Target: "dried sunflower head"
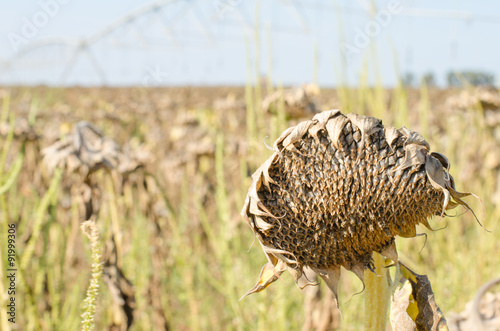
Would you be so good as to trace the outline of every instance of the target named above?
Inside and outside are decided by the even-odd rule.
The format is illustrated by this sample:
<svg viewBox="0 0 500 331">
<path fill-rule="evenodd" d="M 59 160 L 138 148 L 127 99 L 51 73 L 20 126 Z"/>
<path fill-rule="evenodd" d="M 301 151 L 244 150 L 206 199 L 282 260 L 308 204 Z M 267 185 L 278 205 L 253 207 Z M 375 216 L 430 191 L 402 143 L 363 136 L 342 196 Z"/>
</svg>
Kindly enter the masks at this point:
<svg viewBox="0 0 500 331">
<path fill-rule="evenodd" d="M 104 136 L 99 129 L 89 122 L 81 121 L 75 126 L 73 135 L 68 136 L 47 147 L 42 150 L 43 160 L 49 170 L 52 170 L 57 167 L 65 168 L 70 173 L 76 171 L 81 173 L 85 176 L 103 167 L 111 169 L 117 167 L 119 161 L 120 147 L 113 139 Z"/>
<path fill-rule="evenodd" d="M 80 173 L 84 177 L 102 168 L 109 169 L 115 169 L 122 174 L 127 174 L 133 172 L 151 160 L 152 156 L 143 146 L 137 146 L 133 149 L 129 144 L 122 150 L 116 141 L 111 138 L 104 136 L 100 130 L 90 122 L 82 121 L 75 125 L 73 134 L 65 137 L 59 140 L 42 150 L 43 160 L 49 171 L 53 171 L 57 167 L 63 168 L 69 173 L 76 172 Z"/>
<path fill-rule="evenodd" d="M 289 89 L 282 91 L 276 91 L 266 96 L 262 103 L 262 109 L 266 112 L 273 112 L 280 100 L 282 99 L 284 103 L 284 110 L 287 115 L 292 118 L 307 118 L 319 112 L 318 108 L 314 101 L 314 97 L 320 93 L 318 86 L 314 84 L 308 84 L 295 88 Z"/>
<path fill-rule="evenodd" d="M 441 215 L 460 204 L 470 209 L 462 198 L 471 194 L 456 192 L 453 178 L 448 174 L 449 162 L 444 155 L 430 151 L 430 146 L 420 134 L 404 127 L 398 130 L 383 126 L 380 119 L 354 114 L 343 115 L 338 109 L 318 113 L 312 120 L 303 122 L 284 131 L 274 145 L 274 153 L 255 173 L 242 212 L 258 239 L 269 261 L 262 269 L 260 280 L 246 295 L 263 290 L 287 269 L 292 275 L 300 288 L 312 284 L 305 275 L 305 268 L 311 269 L 324 280 L 336 296 L 341 266 L 353 272 L 363 281 L 364 270 L 372 267 L 372 252 L 378 252 L 394 261 L 398 259 L 394 242 L 395 236 L 412 237 L 416 236 L 416 225 L 420 223 L 429 228 L 427 219 L 435 215 Z"/>
<path fill-rule="evenodd" d="M 7 122 L 0 122 L 0 137 L 6 137 L 12 129 L 13 130 L 14 138 L 18 140 L 25 141 L 34 141 L 39 139 L 39 137 L 35 131 L 33 127 L 26 118 L 18 118 L 15 122 L 13 127 L 11 127 L 11 124 Z"/>
</svg>

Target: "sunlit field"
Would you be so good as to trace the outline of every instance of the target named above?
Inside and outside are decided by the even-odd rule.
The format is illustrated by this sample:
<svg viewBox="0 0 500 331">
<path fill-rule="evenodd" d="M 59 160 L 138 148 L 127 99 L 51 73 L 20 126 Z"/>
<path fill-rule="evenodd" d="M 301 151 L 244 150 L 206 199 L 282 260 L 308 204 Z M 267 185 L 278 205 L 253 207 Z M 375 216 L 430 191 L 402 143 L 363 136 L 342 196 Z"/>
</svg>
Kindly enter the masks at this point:
<svg viewBox="0 0 500 331">
<path fill-rule="evenodd" d="M 0 293 L 6 293 L 8 258 L 6 243 L 10 224 L 15 224 L 16 322 L 19 330 L 75 330 L 93 322 L 81 320 L 94 315 L 96 330 L 155 330 L 294 330 L 312 328 L 330 296 L 324 283 L 314 299 L 296 287 L 291 276 L 286 273 L 268 289 L 238 301 L 256 282 L 265 258 L 248 225 L 240 215 L 252 174 L 273 152 L 268 148 L 285 128 L 312 117 L 313 113 L 291 114 L 283 98 L 279 98 L 266 110 L 260 105 L 267 94 L 288 89 L 269 85 L 249 84 L 245 87 L 169 88 L 89 88 L 5 87 L 0 89 L 0 253 Z M 431 145 L 432 151 L 441 152 L 449 158 L 457 189 L 477 195 L 466 199 L 487 231 L 480 226 L 471 213 L 460 207 L 430 221 L 435 233 L 418 226 L 418 232 L 426 235 L 396 240 L 401 260 L 415 271 L 429 276 L 437 303 L 445 314 L 462 311 L 482 284 L 498 276 L 500 200 L 500 98 L 498 91 L 467 86 L 457 90 L 429 88 L 423 83 L 418 88 L 369 86 L 363 79 L 357 88 L 339 86 L 336 90 L 317 90 L 311 98 L 318 110 L 338 109 L 382 118 L 384 125 L 405 126 L 421 133 Z M 88 121 L 119 145 L 93 156 L 106 166 L 93 168 L 71 159 L 63 151 L 45 148 L 73 134 L 76 123 Z M 343 272 L 339 288 L 342 317 L 328 323 L 344 330 L 362 330 L 364 313 L 364 295 L 361 282 L 352 274 Z M 4 308 L 0 312 L 0 330 L 10 330 L 9 316 Z M 94 238 L 89 240 L 89 224 L 95 224 Z M 93 278 L 97 290 L 88 291 Z"/>
</svg>

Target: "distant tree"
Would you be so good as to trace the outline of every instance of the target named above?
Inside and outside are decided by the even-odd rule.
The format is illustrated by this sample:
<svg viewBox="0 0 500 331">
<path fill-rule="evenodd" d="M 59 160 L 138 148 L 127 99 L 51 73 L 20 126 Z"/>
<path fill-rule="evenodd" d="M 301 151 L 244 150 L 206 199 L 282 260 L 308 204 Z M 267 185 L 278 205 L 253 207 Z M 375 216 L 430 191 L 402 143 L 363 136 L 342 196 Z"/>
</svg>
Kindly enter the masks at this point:
<svg viewBox="0 0 500 331">
<path fill-rule="evenodd" d="M 448 72 L 447 77 L 448 87 L 463 87 L 467 83 L 476 86 L 483 85 L 492 86 L 494 85 L 495 77 L 494 75 L 489 73 L 484 72 L 466 71 L 461 72 Z"/>
<path fill-rule="evenodd" d="M 432 87 L 436 86 L 436 82 L 434 74 L 432 72 L 428 72 L 424 74 L 422 78 L 424 82 L 425 82 L 427 87 Z"/>
<path fill-rule="evenodd" d="M 401 82 L 404 87 L 414 87 L 415 85 L 415 78 L 414 74 L 410 72 L 407 72 L 403 74 L 401 78 Z"/>
</svg>

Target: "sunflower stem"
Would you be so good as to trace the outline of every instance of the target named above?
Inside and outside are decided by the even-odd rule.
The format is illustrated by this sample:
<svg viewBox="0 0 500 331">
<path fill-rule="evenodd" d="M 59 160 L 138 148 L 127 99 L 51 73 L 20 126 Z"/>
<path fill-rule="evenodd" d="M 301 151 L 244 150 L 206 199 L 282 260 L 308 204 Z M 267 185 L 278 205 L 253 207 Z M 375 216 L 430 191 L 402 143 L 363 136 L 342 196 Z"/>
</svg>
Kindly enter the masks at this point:
<svg viewBox="0 0 500 331">
<path fill-rule="evenodd" d="M 383 267 L 385 266 L 384 259 L 381 255 L 374 253 L 373 256 L 376 274 L 367 269 L 365 272 L 365 282 L 366 286 L 365 295 L 365 315 L 364 328 L 366 331 L 373 330 L 386 330 L 386 326 L 388 313 L 390 294 L 390 281 L 388 269 Z"/>
</svg>

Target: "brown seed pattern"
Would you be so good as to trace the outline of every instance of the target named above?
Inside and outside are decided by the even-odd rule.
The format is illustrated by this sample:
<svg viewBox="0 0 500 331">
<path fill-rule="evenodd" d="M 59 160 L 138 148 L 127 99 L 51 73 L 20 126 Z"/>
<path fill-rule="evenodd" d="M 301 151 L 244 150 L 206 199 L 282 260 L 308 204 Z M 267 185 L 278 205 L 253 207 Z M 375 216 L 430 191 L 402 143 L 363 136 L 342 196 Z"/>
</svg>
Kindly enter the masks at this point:
<svg viewBox="0 0 500 331">
<path fill-rule="evenodd" d="M 399 130 L 383 126 L 381 120 L 354 114 L 343 115 L 337 109 L 317 114 L 311 121 L 304 122 L 286 130 L 274 145 L 275 153 L 253 174 L 253 180 L 242 214 L 251 226 L 269 259 L 269 266 L 276 266 L 278 262 L 284 263 L 299 284 L 304 266 L 311 268 L 325 280 L 335 294 L 341 266 L 352 271 L 362 279 L 364 269 L 371 268 L 372 252 L 380 252 L 393 259 L 397 259 L 394 243 L 395 236 L 412 237 L 416 235 L 415 226 L 420 223 L 428 226 L 427 219 L 434 215 L 442 215 L 446 209 L 454 208 L 459 204 L 467 206 L 460 198 L 468 194 L 455 192 L 453 180 L 447 171 L 449 163 L 443 155 L 429 152 L 429 145 L 419 133 L 403 128 Z M 285 269 L 280 267 L 275 274 L 280 275 Z M 249 293 L 260 291 L 254 287 Z"/>
</svg>

